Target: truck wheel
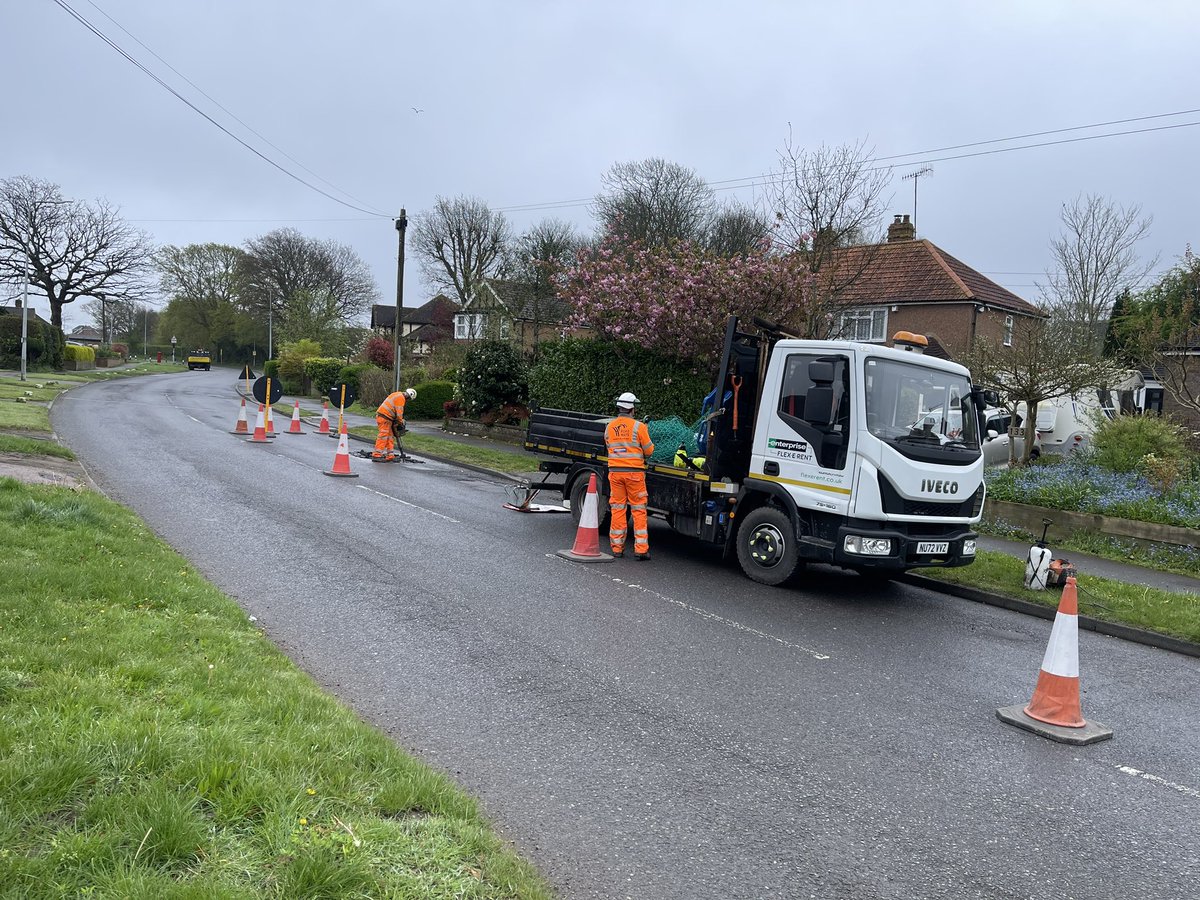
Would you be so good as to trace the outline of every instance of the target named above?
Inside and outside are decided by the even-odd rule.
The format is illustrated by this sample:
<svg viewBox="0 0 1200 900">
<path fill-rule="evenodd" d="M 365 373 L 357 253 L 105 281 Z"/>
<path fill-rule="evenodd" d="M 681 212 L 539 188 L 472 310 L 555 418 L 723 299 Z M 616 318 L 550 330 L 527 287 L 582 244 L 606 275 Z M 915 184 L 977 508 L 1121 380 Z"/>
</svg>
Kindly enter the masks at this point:
<svg viewBox="0 0 1200 900">
<path fill-rule="evenodd" d="M 791 521 L 785 513 L 775 507 L 759 507 L 748 515 L 739 528 L 737 538 L 738 559 L 744 571 L 752 580 L 772 586 L 783 585 L 795 572 L 799 562 L 799 548 Z"/>
<path fill-rule="evenodd" d="M 578 526 L 586 496 L 591 472 L 585 471 L 575 478 L 571 486 L 570 495 L 571 515 L 576 526 Z M 607 533 L 610 516 L 609 500 L 607 490 L 607 480 L 602 474 L 597 474 L 597 494 L 599 531 L 603 534 Z"/>
</svg>

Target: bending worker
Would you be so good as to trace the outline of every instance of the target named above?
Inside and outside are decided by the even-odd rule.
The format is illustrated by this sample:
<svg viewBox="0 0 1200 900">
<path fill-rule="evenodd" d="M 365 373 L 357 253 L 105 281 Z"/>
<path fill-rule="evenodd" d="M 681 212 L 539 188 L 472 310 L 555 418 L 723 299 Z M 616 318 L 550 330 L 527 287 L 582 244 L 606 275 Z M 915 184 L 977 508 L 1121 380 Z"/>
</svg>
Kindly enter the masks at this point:
<svg viewBox="0 0 1200 900">
<path fill-rule="evenodd" d="M 372 457 L 373 460 L 386 461 L 393 461 L 397 458 L 395 452 L 395 439 L 404 429 L 404 410 L 406 402 L 416 398 L 416 391 L 411 388 L 404 391 L 397 391 L 390 394 L 377 409 L 376 417 L 378 432 Z"/>
<path fill-rule="evenodd" d="M 635 404 L 640 402 L 632 392 L 625 392 L 618 397 L 616 403 L 618 414 L 605 429 L 605 441 L 608 460 L 611 519 L 610 528 L 610 548 L 615 557 L 623 557 L 627 531 L 626 504 L 632 509 L 635 557 L 639 560 L 649 560 L 647 508 L 647 491 L 645 477 L 646 462 L 654 452 L 647 426 L 634 417 Z"/>
</svg>

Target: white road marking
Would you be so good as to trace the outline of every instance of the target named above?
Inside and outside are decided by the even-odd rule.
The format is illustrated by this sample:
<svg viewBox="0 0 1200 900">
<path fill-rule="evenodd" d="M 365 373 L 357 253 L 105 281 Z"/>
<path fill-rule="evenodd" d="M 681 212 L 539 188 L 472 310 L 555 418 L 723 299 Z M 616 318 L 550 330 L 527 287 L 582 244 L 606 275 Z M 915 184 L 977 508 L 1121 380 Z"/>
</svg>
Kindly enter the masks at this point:
<svg viewBox="0 0 1200 900">
<path fill-rule="evenodd" d="M 1117 769 L 1122 772 L 1172 789 L 1195 799 L 1200 799 L 1200 790 L 1168 781 L 1159 776 L 1148 773 L 1130 766 L 1118 765 Z"/>
<path fill-rule="evenodd" d="M 386 498 L 403 505 L 408 506 L 434 516 L 455 524 L 461 524 L 460 521 L 450 517 L 418 505 L 400 499 L 388 494 L 369 488 L 364 485 L 355 485 L 359 488 Z"/>
<path fill-rule="evenodd" d="M 732 629 L 771 641 L 787 648 L 805 653 L 820 661 L 832 658 L 818 651 L 786 640 L 689 604 L 640 585 L 617 577 L 607 576 L 595 569 L 585 565 L 580 567 L 587 574 L 599 577 L 625 588 L 637 591 L 683 609 L 688 612 Z M 546 558 L 572 565 L 571 561 L 563 559 L 555 554 L 547 553 Z"/>
</svg>

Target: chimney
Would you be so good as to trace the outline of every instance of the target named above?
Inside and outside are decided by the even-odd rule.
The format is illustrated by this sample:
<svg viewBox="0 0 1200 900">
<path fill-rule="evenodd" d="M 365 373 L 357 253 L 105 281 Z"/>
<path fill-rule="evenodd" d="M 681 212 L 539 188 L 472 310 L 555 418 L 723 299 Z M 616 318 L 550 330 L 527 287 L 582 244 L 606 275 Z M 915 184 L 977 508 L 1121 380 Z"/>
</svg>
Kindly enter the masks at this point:
<svg viewBox="0 0 1200 900">
<path fill-rule="evenodd" d="M 894 221 L 888 226 L 887 243 L 915 240 L 915 226 L 910 220 L 910 216 L 906 214 L 902 216 L 898 214 L 894 216 Z"/>
</svg>

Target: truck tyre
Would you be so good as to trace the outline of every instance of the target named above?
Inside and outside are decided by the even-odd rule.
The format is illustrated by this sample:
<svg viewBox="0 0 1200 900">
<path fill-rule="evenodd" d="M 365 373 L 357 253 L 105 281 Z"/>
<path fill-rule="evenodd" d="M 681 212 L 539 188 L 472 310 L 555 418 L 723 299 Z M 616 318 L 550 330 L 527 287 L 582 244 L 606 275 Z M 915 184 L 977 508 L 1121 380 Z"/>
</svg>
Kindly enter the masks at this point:
<svg viewBox="0 0 1200 900">
<path fill-rule="evenodd" d="M 569 495 L 572 519 L 578 527 L 589 484 L 590 470 L 585 470 L 576 477 L 572 483 Z M 597 494 L 599 530 L 601 534 L 607 534 L 610 516 L 607 478 L 601 473 L 597 473 Z"/>
<path fill-rule="evenodd" d="M 799 561 L 799 549 L 797 539 L 790 518 L 782 511 L 774 507 L 764 506 L 753 510 L 740 525 L 736 541 L 739 563 L 748 577 L 757 582 L 773 586 L 781 585 L 788 581 L 796 571 Z"/>
</svg>

